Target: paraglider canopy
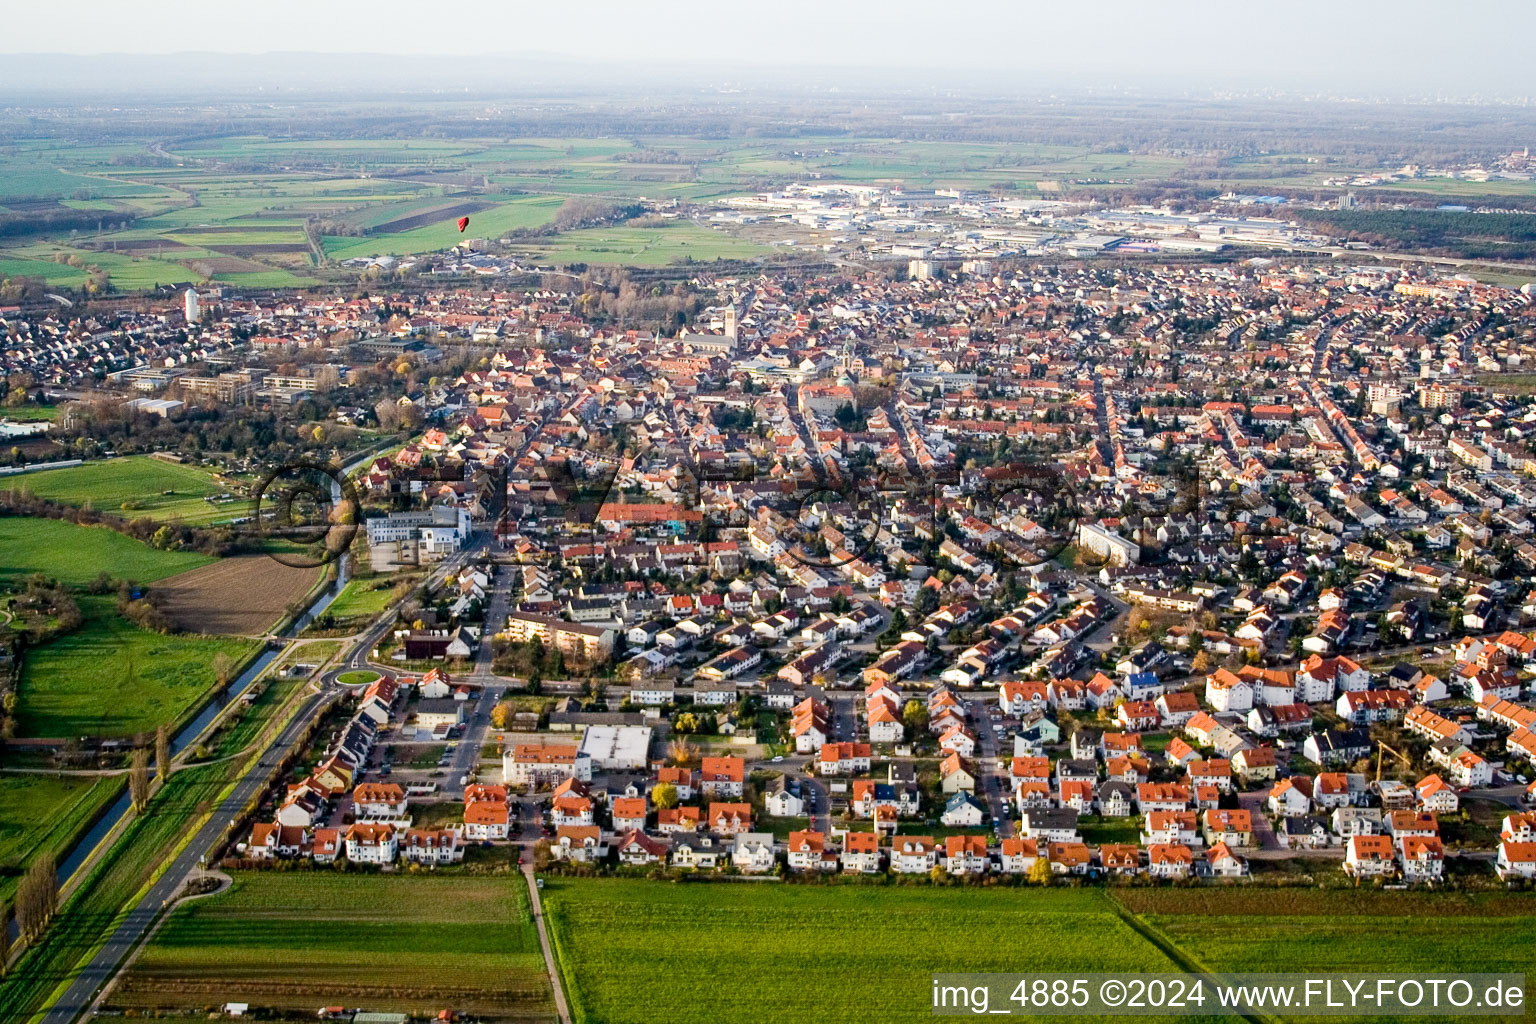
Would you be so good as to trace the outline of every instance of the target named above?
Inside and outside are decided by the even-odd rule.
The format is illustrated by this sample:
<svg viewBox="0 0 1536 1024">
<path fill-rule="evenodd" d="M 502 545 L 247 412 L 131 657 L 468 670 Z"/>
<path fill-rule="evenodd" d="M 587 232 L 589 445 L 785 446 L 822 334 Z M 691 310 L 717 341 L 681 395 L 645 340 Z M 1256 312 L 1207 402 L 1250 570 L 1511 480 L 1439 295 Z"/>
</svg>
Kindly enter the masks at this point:
<svg viewBox="0 0 1536 1024">
<path fill-rule="evenodd" d="M 469 216 L 463 216 L 457 220 L 457 226 L 460 233 L 463 233 L 466 229 L 469 223 Z"/>
</svg>

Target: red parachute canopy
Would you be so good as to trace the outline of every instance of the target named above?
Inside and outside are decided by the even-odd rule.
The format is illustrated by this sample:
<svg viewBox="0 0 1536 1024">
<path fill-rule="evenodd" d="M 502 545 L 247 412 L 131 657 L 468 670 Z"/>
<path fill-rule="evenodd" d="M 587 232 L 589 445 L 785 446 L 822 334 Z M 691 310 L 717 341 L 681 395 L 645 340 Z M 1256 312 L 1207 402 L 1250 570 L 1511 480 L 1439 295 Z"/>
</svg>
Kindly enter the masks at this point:
<svg viewBox="0 0 1536 1024">
<path fill-rule="evenodd" d="M 469 217 L 465 216 L 458 219 L 457 224 L 459 232 L 463 233 L 466 229 L 469 223 Z"/>
</svg>

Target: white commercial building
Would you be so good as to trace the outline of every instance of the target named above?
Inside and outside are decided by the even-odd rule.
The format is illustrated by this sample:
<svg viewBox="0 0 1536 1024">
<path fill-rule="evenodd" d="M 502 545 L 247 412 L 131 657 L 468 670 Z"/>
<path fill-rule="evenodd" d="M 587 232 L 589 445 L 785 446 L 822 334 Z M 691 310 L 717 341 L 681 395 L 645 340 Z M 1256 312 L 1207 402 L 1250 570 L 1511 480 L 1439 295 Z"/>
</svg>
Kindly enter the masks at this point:
<svg viewBox="0 0 1536 1024">
<path fill-rule="evenodd" d="M 580 754 L 590 757 L 593 768 L 599 770 L 644 770 L 648 765 L 652 729 L 648 726 L 632 726 L 591 725 L 584 731 L 580 747 Z"/>
<path fill-rule="evenodd" d="M 391 513 L 385 516 L 365 520 L 369 545 L 394 544 L 413 548 L 417 559 L 441 558 L 457 550 L 470 535 L 472 527 L 468 510 L 454 506 L 435 506 L 426 510 Z"/>
</svg>

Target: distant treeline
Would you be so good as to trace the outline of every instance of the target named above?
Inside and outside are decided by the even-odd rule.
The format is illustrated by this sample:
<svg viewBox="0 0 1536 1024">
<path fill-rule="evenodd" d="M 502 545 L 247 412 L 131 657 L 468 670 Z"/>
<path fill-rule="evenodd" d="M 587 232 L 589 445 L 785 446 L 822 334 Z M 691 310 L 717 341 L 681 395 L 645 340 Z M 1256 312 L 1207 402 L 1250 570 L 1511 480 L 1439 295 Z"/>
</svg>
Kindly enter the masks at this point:
<svg viewBox="0 0 1536 1024">
<path fill-rule="evenodd" d="M 61 206 L 0 213 L 0 239 L 10 239 L 72 231 L 94 232 L 99 228 L 106 230 L 119 230 L 129 228 L 136 219 L 134 214 L 125 211 L 79 210 Z"/>
<path fill-rule="evenodd" d="M 1476 258 L 1522 259 L 1536 258 L 1536 215 L 1410 209 L 1406 210 L 1307 210 L 1297 212 L 1302 220 L 1336 235 L 1390 249 L 1410 249 Z"/>
<path fill-rule="evenodd" d="M 565 231 L 588 227 L 609 225 L 641 216 L 646 212 L 644 206 L 638 203 L 622 204 L 586 197 L 574 197 L 564 202 L 553 218 L 551 225 L 556 231 Z"/>
</svg>

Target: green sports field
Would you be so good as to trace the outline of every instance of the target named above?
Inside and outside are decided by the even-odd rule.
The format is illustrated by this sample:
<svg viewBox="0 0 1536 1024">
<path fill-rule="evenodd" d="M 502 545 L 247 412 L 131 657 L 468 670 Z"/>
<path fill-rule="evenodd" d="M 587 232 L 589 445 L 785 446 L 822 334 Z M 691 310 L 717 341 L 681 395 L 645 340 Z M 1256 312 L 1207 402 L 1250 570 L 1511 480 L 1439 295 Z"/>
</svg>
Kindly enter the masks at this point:
<svg viewBox="0 0 1536 1024">
<path fill-rule="evenodd" d="M 153 939 L 108 1002 L 113 1009 L 188 1010 L 239 1001 L 313 1018 L 316 1006 L 333 1005 L 405 1012 L 426 1020 L 447 1007 L 486 1021 L 549 1021 L 554 1019 L 549 985 L 520 874 L 477 876 L 457 874 L 346 875 L 326 869 L 287 873 L 257 872 L 238 874 L 232 891 L 178 908 Z"/>
</svg>

